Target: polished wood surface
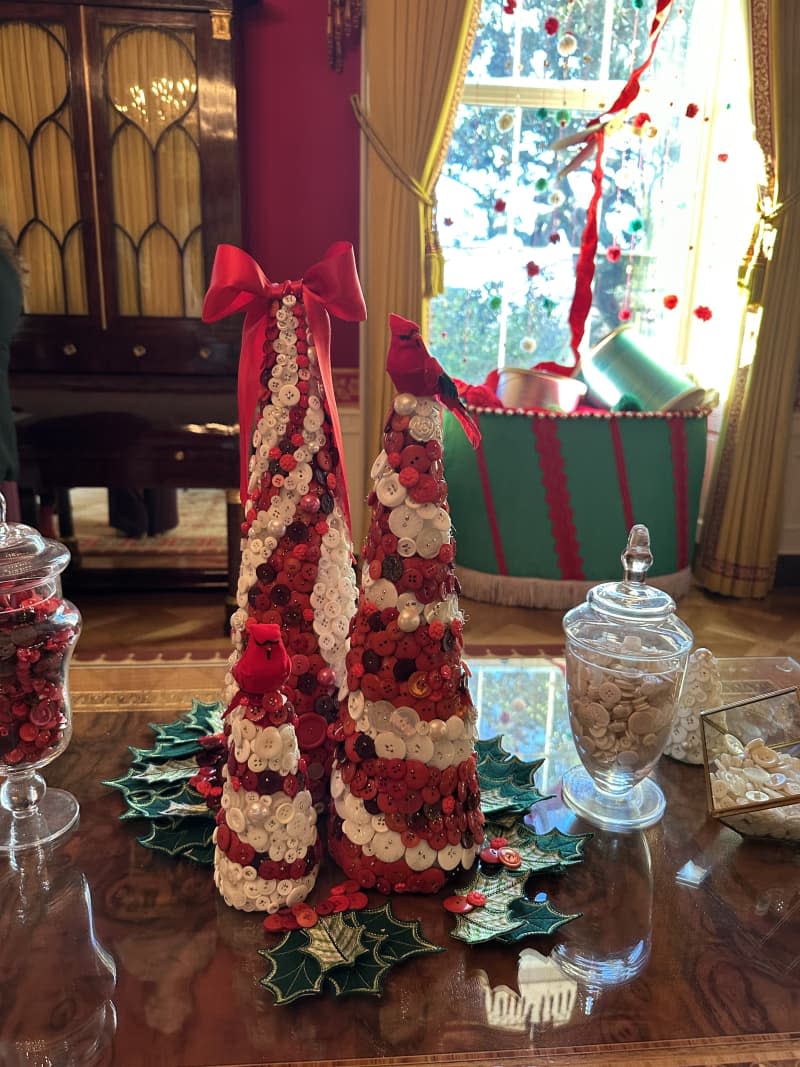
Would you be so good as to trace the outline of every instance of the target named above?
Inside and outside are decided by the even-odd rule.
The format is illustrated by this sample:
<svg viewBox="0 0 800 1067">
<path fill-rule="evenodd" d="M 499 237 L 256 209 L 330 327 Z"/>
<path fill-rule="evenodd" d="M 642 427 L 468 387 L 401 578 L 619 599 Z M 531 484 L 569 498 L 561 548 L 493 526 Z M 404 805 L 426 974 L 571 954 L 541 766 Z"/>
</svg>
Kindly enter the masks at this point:
<svg viewBox="0 0 800 1067">
<path fill-rule="evenodd" d="M 663 759 L 656 774 L 669 799 L 663 822 L 643 834 L 594 833 L 583 864 L 556 876 L 534 878 L 531 891 L 546 891 L 559 909 L 584 915 L 551 938 L 533 938 L 521 945 L 468 947 L 448 937 L 451 919 L 436 899 L 394 897 L 393 907 L 400 918 L 420 917 L 426 936 L 446 947 L 446 954 L 407 961 L 388 975 L 383 998 L 322 996 L 279 1008 L 258 982 L 266 967 L 256 951 L 266 943 L 258 917 L 232 912 L 218 897 L 208 870 L 150 853 L 135 842 L 139 824 L 118 822 L 122 799 L 99 783 L 125 771 L 129 745 L 150 745 L 149 721 L 175 718 L 175 697 L 160 715 L 150 703 L 135 711 L 120 694 L 147 693 L 156 702 L 159 686 L 210 689 L 219 679 L 219 661 L 198 665 L 111 664 L 91 683 L 76 666 L 75 735 L 68 751 L 47 769 L 48 783 L 70 787 L 82 804 L 81 825 L 75 835 L 53 854 L 0 865 L 4 901 L 14 888 L 15 912 L 4 909 L 1 968 L 9 973 L 2 953 L 33 945 L 12 1011 L 0 1000 L 0 1047 L 33 1016 L 48 1020 L 51 1035 L 74 1028 L 87 1048 L 86 1029 L 97 1028 L 99 1045 L 112 1043 L 104 1058 L 80 1060 L 137 1066 L 281 1063 L 440 1063 L 556 1065 L 566 1064 L 765 1065 L 785 1067 L 800 1062 L 800 852 L 788 845 L 748 842 L 705 816 L 702 771 Z M 546 982 L 531 983 L 519 955 L 528 945 L 557 961 L 574 991 L 567 1018 L 553 1010 Z M 574 831 L 585 828 L 553 800 L 534 808 L 534 826 Z M 116 961 L 116 987 L 111 989 L 84 910 L 81 874 L 90 888 L 96 940 Z M 58 879 L 72 886 L 73 907 L 43 908 Z M 707 872 L 698 887 L 681 883 L 676 876 L 690 862 Z M 55 1011 L 60 967 L 71 986 Z M 41 1012 L 41 977 L 44 973 L 53 1012 Z M 618 982 L 625 959 L 641 973 Z M 338 875 L 328 866 L 319 880 L 322 888 Z M 110 1025 L 108 1001 L 113 1001 L 117 1027 Z"/>
</svg>

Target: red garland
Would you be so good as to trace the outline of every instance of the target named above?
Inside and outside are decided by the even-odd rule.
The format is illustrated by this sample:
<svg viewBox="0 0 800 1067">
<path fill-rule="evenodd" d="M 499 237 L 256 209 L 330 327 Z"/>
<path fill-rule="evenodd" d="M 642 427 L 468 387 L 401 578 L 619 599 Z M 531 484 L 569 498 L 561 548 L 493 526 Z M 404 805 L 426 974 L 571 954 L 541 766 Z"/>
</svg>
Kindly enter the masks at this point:
<svg viewBox="0 0 800 1067">
<path fill-rule="evenodd" d="M 594 143 L 596 150 L 595 165 L 592 174 L 593 191 L 587 214 L 586 224 L 583 232 L 576 271 L 576 285 L 569 316 L 571 335 L 571 346 L 577 368 L 580 362 L 579 347 L 584 335 L 585 324 L 591 305 L 596 252 L 598 240 L 597 212 L 602 190 L 603 168 L 604 131 L 602 126 L 587 135 L 587 145 Z M 645 60 L 633 72 L 611 107 L 595 120 L 617 113 L 630 106 L 639 94 L 641 76 L 651 64 L 657 43 L 670 11 L 673 0 L 657 0 L 655 16 L 651 25 L 649 38 L 650 48 Z"/>
</svg>

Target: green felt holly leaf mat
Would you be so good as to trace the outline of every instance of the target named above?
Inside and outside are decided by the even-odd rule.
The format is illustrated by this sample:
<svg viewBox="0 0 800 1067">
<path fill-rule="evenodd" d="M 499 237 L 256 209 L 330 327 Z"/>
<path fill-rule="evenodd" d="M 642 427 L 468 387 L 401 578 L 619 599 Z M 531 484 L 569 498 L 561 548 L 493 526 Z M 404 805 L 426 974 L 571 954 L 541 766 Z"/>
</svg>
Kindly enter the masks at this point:
<svg viewBox="0 0 800 1067">
<path fill-rule="evenodd" d="M 486 895 L 486 904 L 465 914 L 456 914 L 451 936 L 470 944 L 479 944 L 495 939 L 503 941 L 516 941 L 531 935 L 549 933 L 580 915 L 565 915 L 553 909 L 549 902 L 530 901 L 525 895 L 524 888 L 529 872 L 504 869 L 489 875 L 477 870 L 470 883 L 459 891 L 463 896 L 475 890 Z"/>
<path fill-rule="evenodd" d="M 131 748 L 134 764 L 185 758 L 197 753 L 200 749 L 200 738 L 222 731 L 222 717 L 225 707 L 221 702 L 205 703 L 194 698 L 190 711 L 179 719 L 166 724 L 150 722 L 149 726 L 156 736 L 153 748 L 145 749 Z"/>
<path fill-rule="evenodd" d="M 476 741 L 477 768 L 481 792 L 481 808 L 487 817 L 502 813 L 526 813 L 533 804 L 546 798 L 535 785 L 535 774 L 544 761 L 540 760 L 525 762 L 507 752 L 503 746 L 501 737 Z"/>
<path fill-rule="evenodd" d="M 418 922 L 396 919 L 388 902 L 381 907 L 357 912 L 345 912 L 319 918 L 316 927 L 288 932 L 275 948 L 259 951 L 271 966 L 260 983 L 272 992 L 277 1004 L 287 1004 L 302 997 L 320 993 L 327 979 L 336 995 L 364 994 L 380 995 L 383 976 L 395 965 L 416 955 L 444 951 L 424 937 Z"/>
<path fill-rule="evenodd" d="M 519 852 L 523 860 L 522 869 L 530 873 L 558 869 L 581 862 L 583 858 L 583 847 L 592 834 L 574 835 L 564 834 L 556 828 L 544 833 L 537 833 L 525 824 L 518 815 L 512 819 L 494 820 L 487 821 L 485 828 L 486 840 L 496 837 L 505 837 L 507 846 Z"/>
<path fill-rule="evenodd" d="M 178 816 L 160 819 L 151 823 L 147 833 L 137 839 L 143 846 L 174 856 L 182 857 L 202 865 L 210 866 L 213 862 L 214 847 L 212 837 L 215 825 L 213 819 L 197 817 Z"/>
</svg>

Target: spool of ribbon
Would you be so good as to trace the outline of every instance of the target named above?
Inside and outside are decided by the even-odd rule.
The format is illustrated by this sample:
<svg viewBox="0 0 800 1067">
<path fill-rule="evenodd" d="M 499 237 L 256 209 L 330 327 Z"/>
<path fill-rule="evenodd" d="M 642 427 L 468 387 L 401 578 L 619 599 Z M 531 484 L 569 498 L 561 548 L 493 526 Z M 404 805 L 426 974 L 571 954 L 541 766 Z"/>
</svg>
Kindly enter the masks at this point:
<svg viewBox="0 0 800 1067">
<path fill-rule="evenodd" d="M 421 336 L 419 325 L 396 314 L 390 314 L 389 321 L 391 340 L 387 360 L 387 371 L 398 391 L 416 396 L 432 396 L 438 398 L 457 418 L 473 448 L 477 448 L 481 438 L 480 432 L 460 398 L 455 384 L 439 363 L 429 352 Z"/>
<path fill-rule="evenodd" d="M 209 288 L 205 296 L 202 313 L 203 321 L 211 323 L 241 311 L 245 312 L 238 376 L 238 403 L 240 434 L 240 492 L 242 505 L 247 501 L 249 464 L 253 423 L 258 399 L 263 388 L 260 381 L 266 323 L 270 302 L 283 296 L 287 289 L 286 283 L 271 283 L 254 259 L 242 250 L 232 245 L 220 245 L 217 250 Z M 327 251 L 322 260 L 305 272 L 301 281 L 303 301 L 311 330 L 342 471 L 342 505 L 349 528 L 350 518 L 341 429 L 333 388 L 330 349 L 331 330 L 330 315 L 346 321 L 363 321 L 367 316 L 351 243 L 335 242 Z"/>
</svg>

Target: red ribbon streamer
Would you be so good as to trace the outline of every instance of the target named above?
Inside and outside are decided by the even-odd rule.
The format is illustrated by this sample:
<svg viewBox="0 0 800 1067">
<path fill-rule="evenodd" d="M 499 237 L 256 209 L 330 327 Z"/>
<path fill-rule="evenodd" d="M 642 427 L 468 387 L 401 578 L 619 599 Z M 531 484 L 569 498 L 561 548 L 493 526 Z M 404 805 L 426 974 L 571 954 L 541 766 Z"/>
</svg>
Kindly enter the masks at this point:
<svg viewBox="0 0 800 1067">
<path fill-rule="evenodd" d="M 597 211 L 601 195 L 603 175 L 602 158 L 604 146 L 604 131 L 602 128 L 588 135 L 587 144 L 596 143 L 596 157 L 592 177 L 594 189 L 589 206 L 576 269 L 576 285 L 569 316 L 571 335 L 571 344 L 576 369 L 580 361 L 579 347 L 584 335 L 586 319 L 592 303 L 592 286 L 595 270 L 595 259 L 598 240 Z M 606 116 L 614 114 L 630 106 L 639 94 L 641 77 L 651 64 L 658 41 L 672 6 L 673 0 L 657 0 L 656 11 L 649 33 L 649 51 L 644 61 L 633 72 L 611 107 L 594 120 L 591 125 Z"/>
<path fill-rule="evenodd" d="M 238 379 L 238 402 L 240 433 L 240 495 L 243 506 L 248 498 L 249 463 L 253 421 L 262 386 L 260 382 L 266 321 L 270 302 L 283 296 L 288 285 L 271 283 L 254 259 L 237 247 L 224 244 L 218 246 L 209 287 L 204 300 L 202 316 L 204 322 L 214 322 L 237 312 L 245 311 Z M 322 260 L 306 271 L 301 281 L 303 299 L 313 339 L 342 472 L 340 481 L 344 514 L 349 527 L 350 517 L 341 428 L 334 393 L 330 355 L 331 315 L 346 321 L 364 321 L 366 310 L 358 277 L 352 244 L 345 242 L 337 242 L 330 246 Z"/>
<path fill-rule="evenodd" d="M 490 477 L 483 447 L 479 440 L 476 456 L 484 503 L 497 565 L 498 572 L 502 577 L 508 574 L 500 528 L 494 503 Z"/>
<path fill-rule="evenodd" d="M 421 336 L 419 325 L 396 314 L 389 314 L 391 340 L 387 360 L 387 371 L 398 391 L 416 396 L 433 396 L 455 414 L 473 448 L 477 448 L 481 438 L 479 429 L 467 411 L 458 395 L 457 388 L 438 362 L 429 352 Z"/>
<path fill-rule="evenodd" d="M 585 576 L 578 537 L 571 505 L 566 471 L 555 418 L 532 418 L 532 423 L 553 538 L 562 580 L 584 580 Z"/>
<path fill-rule="evenodd" d="M 620 427 L 620 420 L 613 415 L 608 420 L 611 434 L 617 472 L 618 482 L 623 510 L 626 534 L 634 524 L 634 517 L 631 494 Z"/>
<path fill-rule="evenodd" d="M 670 423 L 670 439 L 672 456 L 675 505 L 675 515 L 678 569 L 685 569 L 689 564 L 689 545 L 688 470 L 688 454 L 686 434 L 686 424 L 684 419 L 673 419 Z"/>
</svg>

